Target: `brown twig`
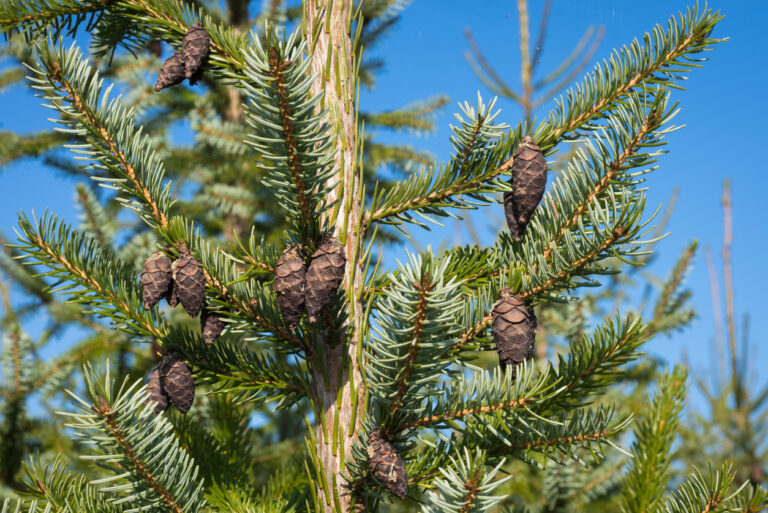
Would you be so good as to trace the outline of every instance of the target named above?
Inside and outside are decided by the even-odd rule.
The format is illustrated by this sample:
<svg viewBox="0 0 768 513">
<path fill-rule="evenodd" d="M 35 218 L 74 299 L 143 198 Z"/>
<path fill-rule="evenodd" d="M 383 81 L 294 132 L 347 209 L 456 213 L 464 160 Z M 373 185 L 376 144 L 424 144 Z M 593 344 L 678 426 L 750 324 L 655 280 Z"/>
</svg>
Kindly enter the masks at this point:
<svg viewBox="0 0 768 513">
<path fill-rule="evenodd" d="M 141 316 L 137 317 L 133 309 L 121 298 L 112 291 L 105 288 L 88 273 L 72 264 L 68 259 L 57 253 L 37 235 L 31 235 L 30 240 L 54 262 L 65 268 L 70 274 L 74 276 L 85 286 L 95 291 L 109 302 L 125 316 L 132 319 L 149 334 L 156 338 L 161 338 L 164 334 L 155 325 L 148 322 Z"/>
<path fill-rule="evenodd" d="M 168 228 L 168 221 L 165 213 L 161 211 L 145 184 L 138 179 L 136 171 L 128 158 L 120 149 L 116 141 L 91 111 L 78 93 L 61 73 L 59 62 L 46 60 L 45 65 L 50 71 L 50 76 L 53 81 L 58 82 L 67 95 L 67 101 L 71 103 L 80 114 L 85 122 L 90 125 L 101 139 L 107 150 L 118 163 L 145 203 L 151 208 L 153 216 L 162 228 Z"/>
<path fill-rule="evenodd" d="M 474 190 L 484 183 L 492 180 L 510 169 L 513 163 L 513 158 L 510 158 L 497 168 L 484 174 L 468 180 L 459 180 L 449 187 L 443 190 L 434 192 L 423 197 L 415 199 L 405 203 L 397 205 L 389 209 L 366 213 L 363 223 L 364 227 L 389 216 L 409 210 L 425 207 L 443 200 L 452 196 L 459 195 L 467 191 Z"/>
<path fill-rule="evenodd" d="M 479 471 L 473 475 L 472 478 L 464 483 L 464 487 L 467 491 L 465 498 L 464 504 L 461 509 L 459 513 L 467 513 L 472 510 L 478 491 L 478 485 L 480 478 L 480 473 Z"/>
<path fill-rule="evenodd" d="M 533 397 L 516 400 L 503 402 L 497 404 L 485 405 L 474 408 L 470 408 L 424 417 L 404 424 L 400 427 L 403 430 L 430 424 L 446 420 L 459 419 L 471 415 L 475 415 L 513 408 L 522 408 L 535 403 L 538 399 Z"/>
<path fill-rule="evenodd" d="M 544 447 L 549 447 L 564 444 L 570 444 L 576 442 L 604 439 L 617 433 L 615 430 L 604 430 L 597 432 L 566 437 L 559 437 L 552 439 L 542 440 L 538 440 L 521 444 L 511 445 L 505 445 L 494 451 L 494 453 L 505 453 L 532 449 Z"/>
<path fill-rule="evenodd" d="M 648 78 L 661 69 L 668 63 L 675 60 L 682 55 L 693 40 L 696 35 L 692 33 L 682 41 L 679 45 L 674 48 L 655 66 L 651 67 L 636 74 L 618 88 L 613 95 L 604 98 L 594 104 L 592 108 L 583 112 L 561 127 L 554 129 L 554 139 L 559 139 L 564 135 L 584 124 L 604 110 L 619 97 L 622 96 L 641 84 Z"/>
<path fill-rule="evenodd" d="M 428 300 L 429 294 L 434 289 L 434 284 L 431 280 L 428 274 L 425 274 L 419 283 L 414 284 L 418 291 L 418 301 L 416 307 L 416 313 L 413 323 L 412 341 L 407 355 L 402 368 L 397 377 L 397 389 L 389 410 L 389 417 L 392 419 L 400 407 L 403 399 L 406 393 L 413 367 L 414 362 L 420 348 L 421 339 L 423 334 L 424 323 L 427 314 Z"/>
<path fill-rule="evenodd" d="M 640 130 L 636 133 L 627 146 L 623 149 L 622 153 L 609 164 L 608 169 L 602 178 L 589 193 L 585 199 L 578 206 L 571 217 L 566 223 L 562 225 L 555 237 L 549 242 L 543 253 L 543 259 L 548 259 L 557 245 L 568 230 L 575 226 L 581 216 L 587 209 L 593 200 L 601 193 L 607 189 L 616 175 L 620 172 L 627 161 L 637 150 L 643 139 L 647 136 L 657 127 L 658 119 L 658 110 L 652 110 L 647 115 Z"/>
<path fill-rule="evenodd" d="M 296 189 L 296 194 L 304 223 L 309 224 L 314 214 L 311 210 L 304 180 L 304 171 L 302 167 L 293 124 L 293 114 L 290 107 L 290 97 L 287 91 L 283 74 L 290 64 L 289 62 L 280 60 L 277 50 L 273 47 L 269 53 L 269 73 L 273 80 L 277 91 L 280 113 L 287 157 L 287 161 L 291 171 Z"/>
</svg>

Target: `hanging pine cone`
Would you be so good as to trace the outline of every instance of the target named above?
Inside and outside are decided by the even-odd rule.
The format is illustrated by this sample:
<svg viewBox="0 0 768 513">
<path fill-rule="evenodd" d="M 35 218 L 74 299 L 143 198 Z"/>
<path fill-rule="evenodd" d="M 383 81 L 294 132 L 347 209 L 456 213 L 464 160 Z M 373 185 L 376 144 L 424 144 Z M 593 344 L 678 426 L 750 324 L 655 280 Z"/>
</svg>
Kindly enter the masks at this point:
<svg viewBox="0 0 768 513">
<path fill-rule="evenodd" d="M 295 328 L 305 311 L 305 282 L 307 270 L 306 265 L 302 256 L 300 246 L 294 244 L 286 248 L 275 267 L 275 277 L 272 288 L 276 292 L 278 305 L 284 318 L 291 329 Z"/>
<path fill-rule="evenodd" d="M 505 213 L 513 236 L 518 242 L 524 233 L 530 218 L 540 202 L 546 188 L 547 176 L 547 163 L 542 151 L 535 143 L 532 137 L 526 135 L 514 155 L 511 182 L 513 186 L 512 194 L 504 194 Z M 516 222 L 516 226 L 510 220 L 510 213 Z"/>
<path fill-rule="evenodd" d="M 375 428 L 369 433 L 368 440 L 367 451 L 369 458 L 369 469 L 373 474 L 389 491 L 400 499 L 404 498 L 407 492 L 408 484 L 408 478 L 404 462 L 399 454 L 391 443 L 386 438 L 379 428 Z"/>
<path fill-rule="evenodd" d="M 503 196 L 505 217 L 511 233 L 514 239 L 519 242 L 521 240 L 522 232 L 519 225 L 518 226 L 517 215 L 515 209 L 514 196 L 513 192 L 505 192 Z"/>
<path fill-rule="evenodd" d="M 169 404 L 169 399 L 163 387 L 161 377 L 159 366 L 155 366 L 150 373 L 149 381 L 147 387 L 149 394 L 149 400 L 154 401 L 156 404 L 154 410 L 155 414 L 161 413 L 167 409 Z"/>
<path fill-rule="evenodd" d="M 161 383 L 170 401 L 181 413 L 186 414 L 193 404 L 195 388 L 192 372 L 188 364 L 173 353 L 169 353 L 163 359 L 161 366 Z"/>
<path fill-rule="evenodd" d="M 190 28 L 182 40 L 182 48 L 185 71 L 186 78 L 190 79 L 190 84 L 193 86 L 202 75 L 201 69 L 202 65 L 209 55 L 210 49 L 210 37 L 205 29 L 201 24 L 197 23 Z"/>
<path fill-rule="evenodd" d="M 174 261 L 172 265 L 173 277 L 176 287 L 176 291 L 179 301 L 190 316 L 195 317 L 200 313 L 205 299 L 205 279 L 201 263 L 189 254 L 186 246 L 182 245 L 180 249 L 180 255 L 178 259 Z"/>
<path fill-rule="evenodd" d="M 152 255 L 145 261 L 141 275 L 142 295 L 144 309 L 149 310 L 154 306 L 167 294 L 172 280 L 171 261 L 164 253 L 158 251 Z"/>
<path fill-rule="evenodd" d="M 210 344 L 219 337 L 225 326 L 219 314 L 215 312 L 211 312 L 204 308 L 201 314 L 201 328 L 203 341 L 207 344 Z"/>
<path fill-rule="evenodd" d="M 158 75 L 158 78 L 154 90 L 159 91 L 165 88 L 181 83 L 185 77 L 185 68 L 181 52 L 174 52 L 164 63 Z"/>
<path fill-rule="evenodd" d="M 176 307 L 179 303 L 178 290 L 176 283 L 172 281 L 167 292 L 165 296 L 164 296 L 169 306 L 172 308 Z"/>
<path fill-rule="evenodd" d="M 493 307 L 493 321 L 492 325 L 495 343 L 499 357 L 500 365 L 503 371 L 509 365 L 513 366 L 511 378 L 515 379 L 517 365 L 531 357 L 533 353 L 537 321 L 532 308 L 529 310 L 518 296 L 514 295 L 511 289 L 502 289 L 499 299 Z"/>
<path fill-rule="evenodd" d="M 337 291 L 343 279 L 346 261 L 343 248 L 339 242 L 333 236 L 328 236 L 311 257 L 311 261 L 306 276 L 305 296 L 306 300 L 306 306 L 310 322 L 316 322 L 318 314 L 330 303 Z"/>
</svg>

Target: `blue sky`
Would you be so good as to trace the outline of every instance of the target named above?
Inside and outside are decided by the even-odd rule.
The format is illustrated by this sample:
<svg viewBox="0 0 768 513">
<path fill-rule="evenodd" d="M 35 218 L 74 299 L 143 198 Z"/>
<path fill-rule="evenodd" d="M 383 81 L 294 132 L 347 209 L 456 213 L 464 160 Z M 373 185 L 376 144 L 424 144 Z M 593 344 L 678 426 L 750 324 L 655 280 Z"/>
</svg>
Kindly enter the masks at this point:
<svg viewBox="0 0 768 513">
<path fill-rule="evenodd" d="M 668 137 L 670 153 L 660 159 L 660 169 L 649 177 L 649 209 L 667 201 L 677 185 L 681 188 L 677 206 L 668 228 L 671 235 L 657 246 L 660 256 L 650 271 L 665 274 L 688 241 L 695 239 L 714 250 L 717 267 L 721 269 L 722 213 L 720 203 L 723 179 L 731 178 L 734 209 L 734 236 L 733 259 L 736 316 L 740 320 L 745 313 L 751 313 L 750 337 L 753 362 L 757 369 L 768 363 L 768 350 L 760 349 L 768 331 L 762 291 L 767 283 L 762 271 L 766 240 L 762 209 L 767 181 L 759 153 L 763 146 L 762 120 L 768 119 L 768 107 L 764 98 L 766 80 L 765 57 L 768 45 L 761 29 L 768 21 L 768 4 L 761 1 L 711 3 L 712 7 L 721 8 L 726 17 L 717 27 L 714 36 L 731 38 L 706 55 L 712 60 L 690 76 L 686 91 L 673 93 L 682 110 L 674 122 L 688 126 Z M 468 48 L 463 31 L 469 27 L 488 59 L 512 85 L 518 85 L 519 67 L 517 14 L 514 1 L 415 0 L 403 13 L 401 22 L 374 53 L 388 62 L 374 90 L 363 92 L 361 108 L 372 111 L 392 109 L 442 93 L 451 98 L 451 104 L 436 117 L 438 131 L 428 136 L 413 134 L 380 134 L 388 141 L 407 142 L 429 151 L 443 161 L 450 153 L 448 125 L 459 101 L 475 102 L 478 89 L 486 100 L 493 96 L 474 75 L 462 55 Z M 679 1 L 574 1 L 554 0 L 548 37 L 539 69 L 545 73 L 567 56 L 588 25 L 603 25 L 607 33 L 595 57 L 606 56 L 612 48 L 627 43 L 689 4 Z M 49 209 L 74 222 L 74 181 L 45 169 L 34 161 L 25 161 L 0 171 L 0 229 L 8 235 L 16 223 L 16 212 Z M 698 372 L 709 368 L 712 357 L 712 308 L 705 260 L 701 251 L 688 280 L 699 317 L 691 329 L 672 338 L 660 338 L 650 343 L 649 350 L 671 361 L 678 361 L 685 350 Z M 26 88 L 16 87 L 0 95 L 0 130 L 33 131 L 48 128 L 48 113 Z M 522 114 L 513 103 L 500 98 L 501 120 L 514 126 Z M 438 244 L 447 237 L 455 239 L 452 225 L 445 229 L 419 235 L 419 241 Z M 484 242 L 490 242 L 494 236 L 487 211 L 475 216 Z M 531 1 L 531 29 L 535 38 L 542 1 Z M 389 263 L 404 256 L 403 249 L 387 251 Z M 545 105 L 537 114 L 544 116 L 551 105 Z M 464 231 L 462 243 L 470 242 Z"/>
</svg>

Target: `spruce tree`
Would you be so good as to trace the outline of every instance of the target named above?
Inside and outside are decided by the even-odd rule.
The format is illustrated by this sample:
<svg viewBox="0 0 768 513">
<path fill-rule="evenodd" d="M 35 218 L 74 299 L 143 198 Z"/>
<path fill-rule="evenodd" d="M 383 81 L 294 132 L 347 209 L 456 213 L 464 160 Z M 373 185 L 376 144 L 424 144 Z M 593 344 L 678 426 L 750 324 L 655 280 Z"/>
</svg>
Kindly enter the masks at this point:
<svg viewBox="0 0 768 513">
<path fill-rule="evenodd" d="M 576 291 L 615 271 L 607 259 L 641 263 L 653 226 L 642 185 L 663 150 L 677 107 L 670 93 L 718 41 L 710 36 L 721 16 L 707 9 L 692 8 L 612 54 L 558 101 L 551 113 L 538 122 L 504 123 L 494 101 L 463 102 L 451 140 L 453 151 L 448 163 L 423 165 L 401 181 L 375 182 L 357 95 L 366 75 L 363 54 L 370 16 L 397 2 L 303 2 L 295 30 L 287 30 L 268 8 L 261 30 L 246 34 L 200 3 L 175 0 L 11 0 L 0 7 L 0 22 L 8 35 L 20 33 L 29 42 L 29 82 L 58 117 L 60 135 L 89 166 L 82 170 L 113 192 L 115 204 L 133 211 L 147 242 L 142 255 L 115 252 L 98 233 L 104 224 L 91 221 L 91 230 L 77 230 L 48 213 L 38 217 L 20 214 L 15 253 L 50 279 L 90 319 L 107 318 L 111 334 L 159 362 L 148 385 L 102 361 L 85 364 L 65 418 L 86 466 L 81 470 L 61 461 L 27 463 L 25 489 L 34 499 L 5 504 L 2 511 L 376 511 L 391 503 L 425 511 L 514 511 L 536 506 L 506 497 L 509 462 L 570 474 L 549 483 L 574 482 L 618 460 L 622 469 L 613 503 L 623 511 L 755 511 L 766 506 L 762 489 L 732 486 L 733 469 L 726 464 L 690 474 L 669 492 L 670 454 L 685 393 L 685 371 L 668 371 L 637 419 L 605 401 L 650 338 L 666 328 L 659 321 L 666 312 L 678 312 L 680 277 L 691 256 L 685 254 L 660 296 L 657 316 L 645 321 L 638 312 L 612 313 L 585 336 L 573 337 L 565 354 L 538 366 L 517 350 L 503 369 L 478 367 L 476 355 L 522 339 L 500 333 L 498 319 L 524 330 L 528 345 L 536 331 L 536 313 L 547 305 L 577 301 Z M 264 216 L 276 225 L 269 240 L 247 226 L 255 211 L 209 212 L 199 205 L 216 194 L 216 183 L 187 203 L 177 188 L 198 159 L 169 153 L 138 120 L 129 98 L 116 96 L 98 67 L 61 36 L 81 36 L 78 27 L 88 32 L 94 56 L 107 60 L 118 47 L 138 52 L 160 39 L 181 53 L 187 79 L 202 81 L 232 118 L 214 117 L 227 135 L 220 144 L 239 156 L 221 174 L 242 192 L 244 179 L 259 200 L 244 204 L 272 206 Z M 421 226 L 479 206 L 498 209 L 504 193 L 536 207 L 517 239 L 505 231 L 491 247 L 469 246 L 408 254 L 396 268 L 386 270 L 373 250 L 385 227 Z M 256 407 L 300 413 L 306 451 L 285 456 L 285 465 L 258 488 L 259 454 L 281 447 L 275 439 L 258 439 L 248 425 Z M 524 137 L 547 157 L 575 138 L 585 142 L 537 204 L 514 181 L 527 160 Z M 181 302 L 170 312 L 161 304 L 145 309 L 141 283 L 154 285 L 170 261 L 169 303 Z M 166 124 L 180 101 L 191 111 L 197 98 L 177 84 L 158 93 L 168 114 L 154 121 Z M 210 39 L 209 53 L 184 38 L 198 22 Z M 629 463 L 619 459 L 621 434 L 631 427 L 634 435 Z M 164 259 L 139 279 L 145 257 Z M 222 321 L 223 333 L 207 324 L 214 315 Z"/>
</svg>

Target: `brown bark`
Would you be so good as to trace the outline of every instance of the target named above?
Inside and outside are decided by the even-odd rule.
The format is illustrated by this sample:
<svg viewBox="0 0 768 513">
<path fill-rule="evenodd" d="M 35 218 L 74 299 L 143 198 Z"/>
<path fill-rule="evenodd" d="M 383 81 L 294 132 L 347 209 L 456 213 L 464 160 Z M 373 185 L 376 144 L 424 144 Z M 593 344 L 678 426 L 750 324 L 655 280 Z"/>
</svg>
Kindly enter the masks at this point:
<svg viewBox="0 0 768 513">
<path fill-rule="evenodd" d="M 364 393 L 361 363 L 358 359 L 358 346 L 365 323 L 363 303 L 360 299 L 363 284 L 360 260 L 362 233 L 357 232 L 361 215 L 360 180 L 356 163 L 355 82 L 350 28 L 352 1 L 308 0 L 304 4 L 306 31 L 311 62 L 310 69 L 316 77 L 311 89 L 312 94 L 325 94 L 323 104 L 328 113 L 328 124 L 336 129 L 335 176 L 330 180 L 340 184 L 327 194 L 326 202 L 339 200 L 337 214 L 331 213 L 326 221 L 333 222 L 333 233 L 343 245 L 347 258 L 343 286 L 346 292 L 348 317 L 345 337 L 333 341 L 326 336 L 318 335 L 312 360 L 313 398 L 317 420 L 315 435 L 315 452 L 318 476 L 315 484 L 320 511 L 340 513 L 350 511 L 354 502 L 343 476 L 346 461 L 350 458 L 350 450 L 362 422 Z M 356 510 L 361 511 L 362 506 L 358 504 Z"/>
</svg>

